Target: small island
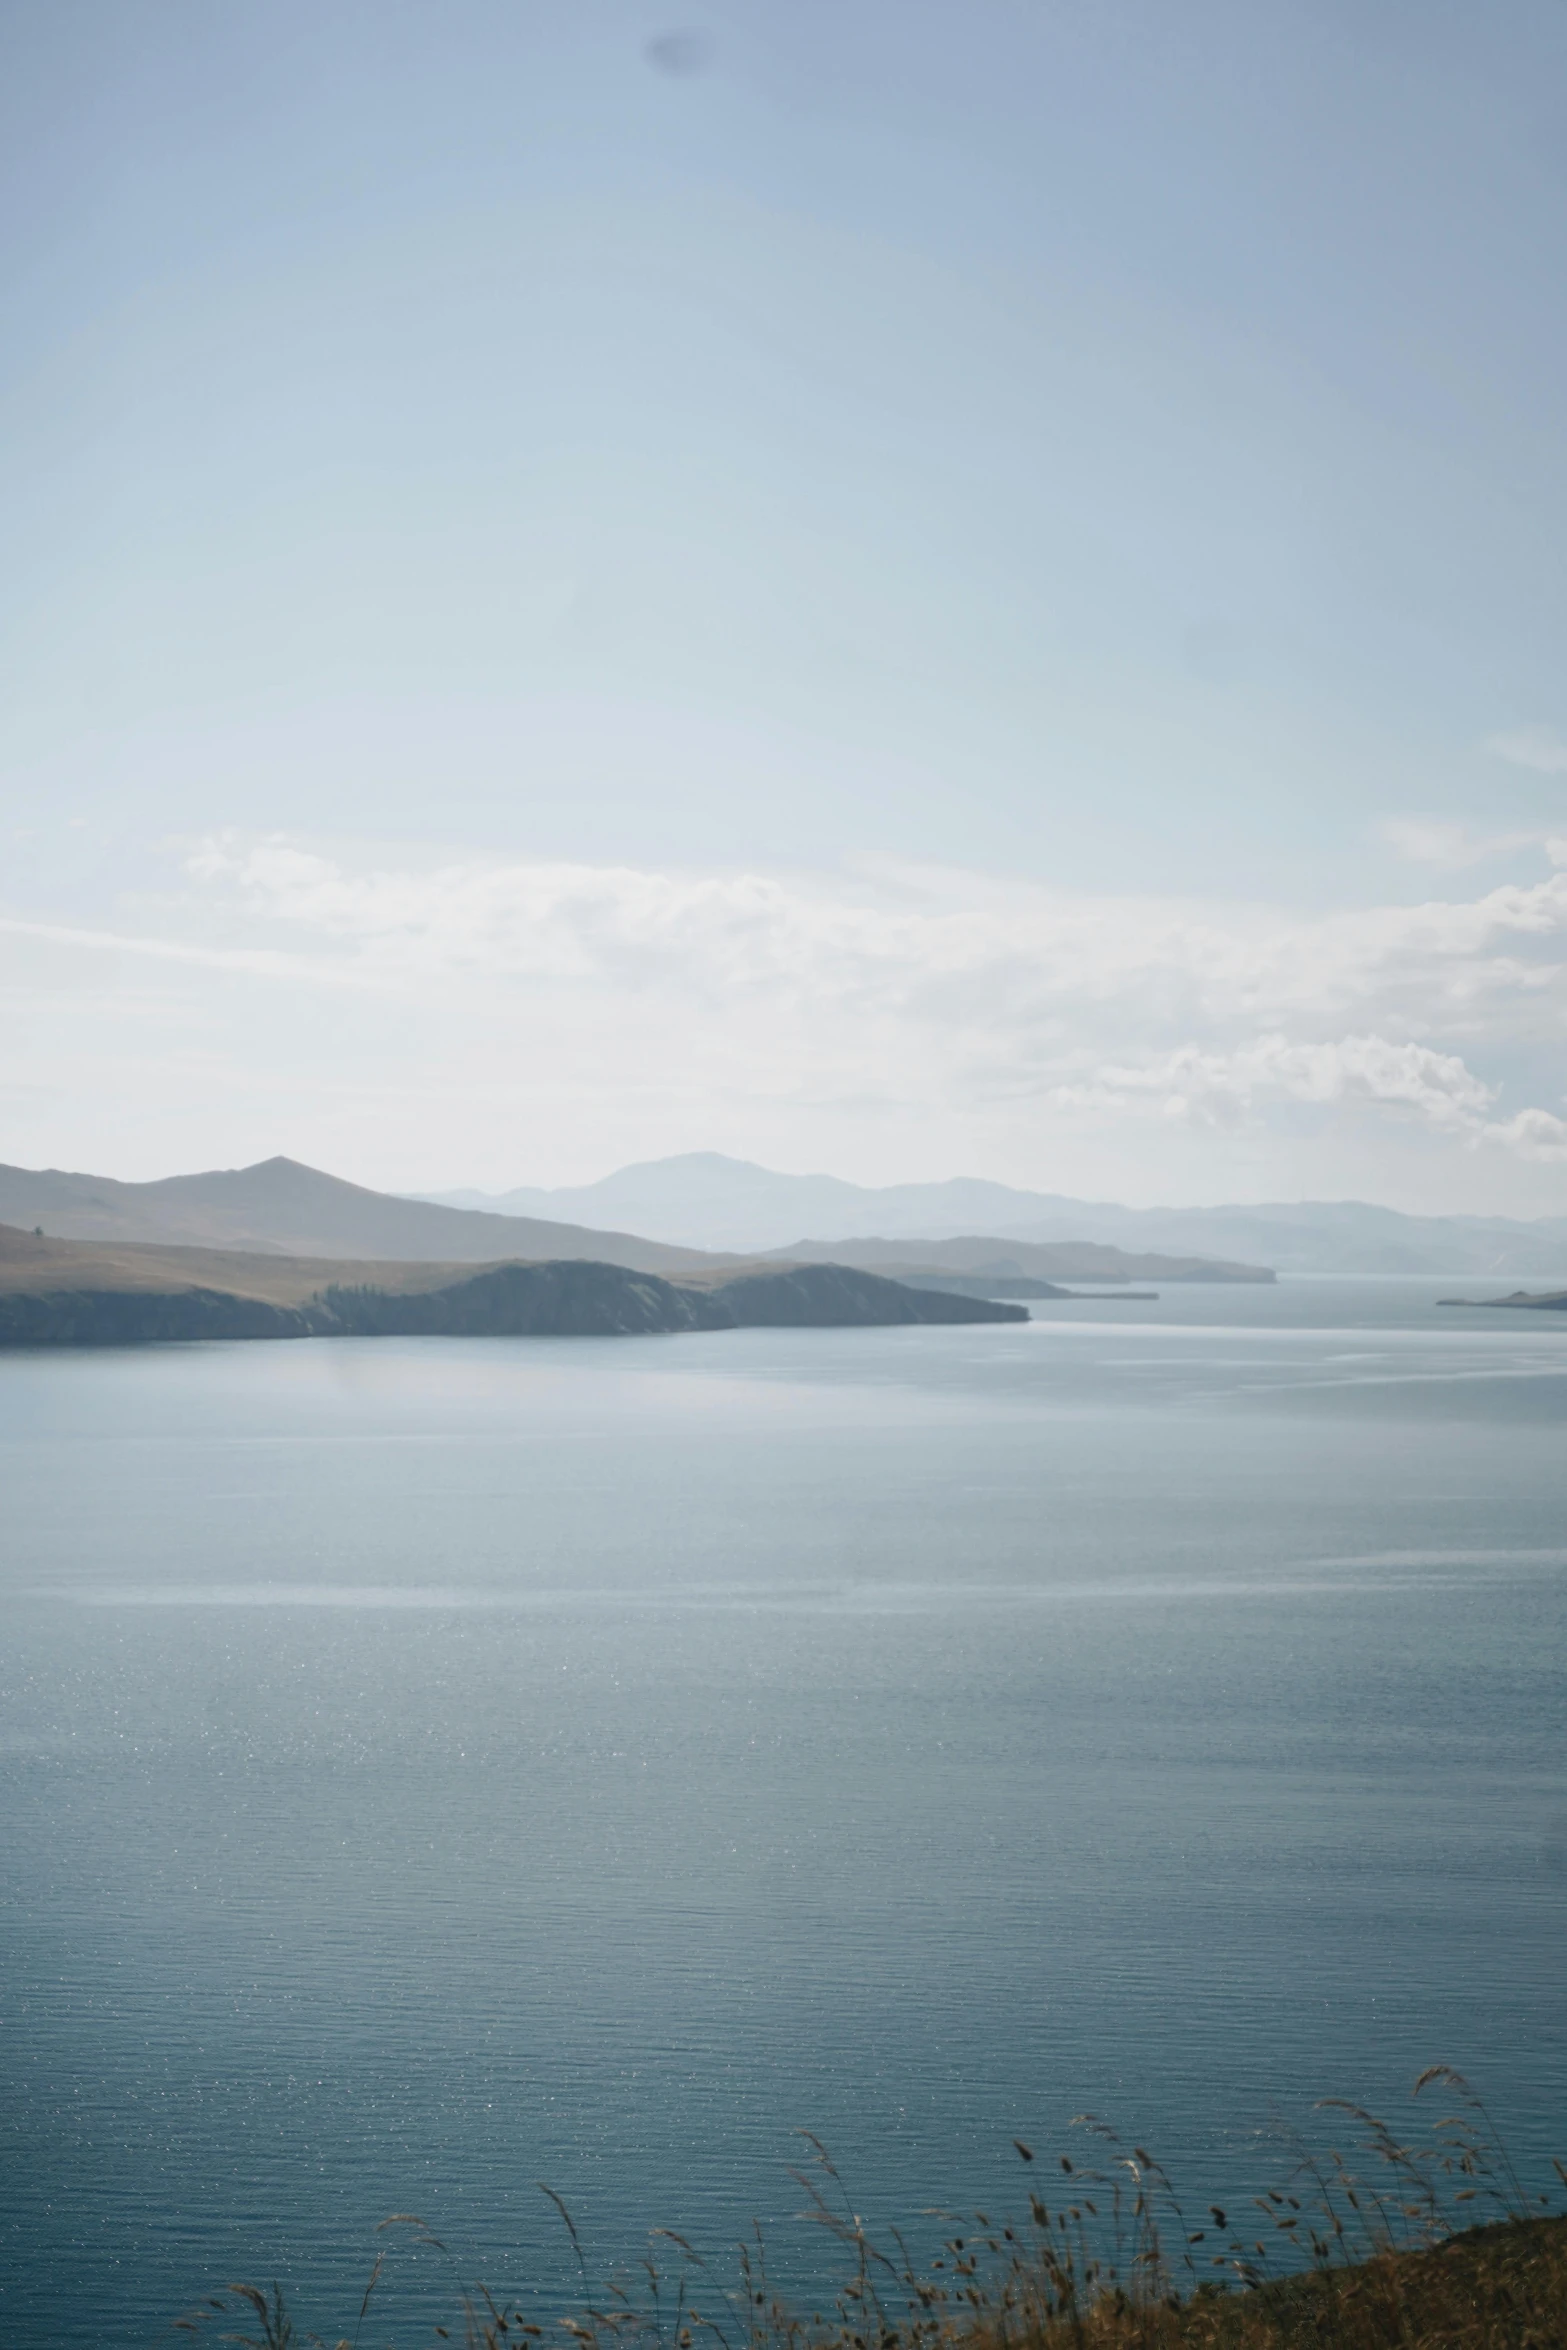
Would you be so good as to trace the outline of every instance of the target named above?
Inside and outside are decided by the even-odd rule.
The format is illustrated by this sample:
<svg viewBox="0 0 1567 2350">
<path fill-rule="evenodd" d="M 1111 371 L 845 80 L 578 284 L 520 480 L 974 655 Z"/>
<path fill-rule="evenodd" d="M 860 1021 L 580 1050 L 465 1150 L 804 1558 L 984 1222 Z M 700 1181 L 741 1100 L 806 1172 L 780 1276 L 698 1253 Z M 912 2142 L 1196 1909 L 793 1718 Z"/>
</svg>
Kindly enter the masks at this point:
<svg viewBox="0 0 1567 2350">
<path fill-rule="evenodd" d="M 1567 1313 L 1567 1290 L 1544 1293 L 1532 1293 L 1520 1290 L 1501 1297 L 1483 1299 L 1461 1298 L 1446 1298 L 1436 1301 L 1440 1307 L 1499 1308 Z"/>
</svg>

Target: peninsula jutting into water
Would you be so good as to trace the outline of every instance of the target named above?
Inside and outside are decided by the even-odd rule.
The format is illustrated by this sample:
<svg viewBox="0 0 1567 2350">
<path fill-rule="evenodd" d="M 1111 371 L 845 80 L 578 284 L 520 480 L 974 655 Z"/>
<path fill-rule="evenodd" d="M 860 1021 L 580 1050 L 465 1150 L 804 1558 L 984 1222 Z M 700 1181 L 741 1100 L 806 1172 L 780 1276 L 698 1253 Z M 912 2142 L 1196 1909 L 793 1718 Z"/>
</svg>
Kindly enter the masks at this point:
<svg viewBox="0 0 1567 2350">
<path fill-rule="evenodd" d="M 0 1226 L 0 1344 L 81 1346 L 194 1340 L 390 1336 L 603 1336 L 759 1327 L 850 1327 L 1027 1321 L 1026 1306 L 928 1290 L 838 1265 L 753 1266 L 675 1281 L 618 1265 L 578 1259 L 468 1266 L 328 1261 L 128 1244 L 114 1250 Z"/>
</svg>

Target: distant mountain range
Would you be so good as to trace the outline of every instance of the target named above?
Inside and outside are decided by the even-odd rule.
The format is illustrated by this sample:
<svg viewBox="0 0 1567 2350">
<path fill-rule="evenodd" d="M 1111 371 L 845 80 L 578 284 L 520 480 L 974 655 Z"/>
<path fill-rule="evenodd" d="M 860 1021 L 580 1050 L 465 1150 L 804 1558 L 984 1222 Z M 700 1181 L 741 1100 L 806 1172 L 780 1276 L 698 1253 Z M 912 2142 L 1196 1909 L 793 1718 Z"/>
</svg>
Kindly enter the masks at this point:
<svg viewBox="0 0 1567 2350">
<path fill-rule="evenodd" d="M 828 1175 L 793 1176 L 715 1153 L 693 1153 L 626 1167 L 590 1185 L 552 1190 L 525 1187 L 494 1196 L 463 1189 L 429 1196 L 443 1204 L 506 1214 L 618 1222 L 623 1216 L 650 1236 L 698 1246 L 755 1252 L 781 1250 L 811 1234 L 833 1239 L 955 1236 L 965 1234 L 1019 1234 L 1030 1217 L 1058 1202 L 977 1178 L 869 1189 Z M 1083 1238 L 1076 1230 L 1041 1237 Z"/>
<path fill-rule="evenodd" d="M 56 1239 L 109 1244 L 136 1243 L 300 1258 L 365 1259 L 383 1263 L 494 1264 L 501 1261 L 588 1261 L 675 1280 L 731 1269 L 763 1252 L 882 1270 L 874 1243 L 853 1251 L 838 1243 L 807 1244 L 788 1251 L 717 1252 L 575 1223 L 388 1195 L 348 1182 L 281 1156 L 248 1167 L 132 1184 L 85 1174 L 0 1167 L 0 1223 Z M 997 1271 L 1052 1279 L 1269 1278 L 1263 1270 L 1121 1255 L 1115 1248 L 1062 1246 L 1020 1254 L 1015 1244 L 1004 1265 L 992 1266 L 993 1246 L 980 1240 L 964 1255 L 927 1251 L 927 1262 L 958 1273 Z M 891 1251 L 904 1274 L 918 1270 L 919 1253 L 902 1244 Z"/>
<path fill-rule="evenodd" d="M 1033 1243 L 1092 1242 L 1125 1250 L 1235 1260 L 1287 1272 L 1468 1274 L 1567 1277 L 1567 1215 L 1529 1222 L 1497 1217 L 1423 1217 L 1360 1202 L 1300 1203 L 1138 1210 L 971 1179 L 872 1188 L 824 1175 L 791 1176 L 715 1153 L 695 1153 L 628 1166 L 590 1185 L 560 1189 L 523 1188 L 496 1195 L 461 1190 L 432 1195 L 445 1205 L 512 1215 L 562 1217 L 629 1228 L 670 1244 L 756 1253 L 782 1252 L 811 1235 L 817 1243 L 991 1236 Z"/>
<path fill-rule="evenodd" d="M 136 1242 L 303 1257 L 450 1264 L 584 1259 L 675 1279 L 765 1255 L 854 1264 L 906 1278 L 918 1268 L 1070 1281 L 1259 1278 L 1270 1267 L 1286 1273 L 1410 1273 L 1567 1282 L 1567 1216 L 1528 1223 L 1503 1218 L 1417 1217 L 1358 1202 L 1133 1210 L 968 1179 L 871 1189 L 826 1176 L 789 1176 L 715 1154 L 693 1154 L 637 1166 L 578 1189 L 448 1193 L 432 1199 L 390 1196 L 278 1156 L 253 1166 L 135 1183 L 80 1173 L 0 1167 L 0 1222 L 66 1239 L 107 1243 Z"/>
</svg>

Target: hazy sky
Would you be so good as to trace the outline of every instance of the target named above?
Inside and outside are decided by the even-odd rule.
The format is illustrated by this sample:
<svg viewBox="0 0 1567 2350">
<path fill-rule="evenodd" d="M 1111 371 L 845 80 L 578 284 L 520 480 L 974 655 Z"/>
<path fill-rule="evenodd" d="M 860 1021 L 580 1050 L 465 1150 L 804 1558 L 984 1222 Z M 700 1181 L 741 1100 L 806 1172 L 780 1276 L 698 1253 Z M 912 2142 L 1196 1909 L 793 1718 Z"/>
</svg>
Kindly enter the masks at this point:
<svg viewBox="0 0 1567 2350">
<path fill-rule="evenodd" d="M 877 1181 L 965 1172 L 1140 1201 L 1355 1194 L 1424 1209 L 1567 1210 L 1567 15 L 1550 0 L 728 0 L 690 12 L 605 0 L 0 0 L 0 844 L 0 1158 L 144 1176 L 286 1152 L 387 1187 L 586 1180 L 629 1158 L 703 1147 Z"/>
</svg>

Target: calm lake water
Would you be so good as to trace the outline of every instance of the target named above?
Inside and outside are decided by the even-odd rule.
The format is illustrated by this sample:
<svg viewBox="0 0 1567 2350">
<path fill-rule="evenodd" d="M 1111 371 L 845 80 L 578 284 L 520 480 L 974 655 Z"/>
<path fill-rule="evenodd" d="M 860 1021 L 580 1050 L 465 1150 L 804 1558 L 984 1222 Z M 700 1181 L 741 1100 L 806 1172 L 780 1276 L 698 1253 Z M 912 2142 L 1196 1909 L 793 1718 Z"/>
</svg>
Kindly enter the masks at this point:
<svg viewBox="0 0 1567 2350">
<path fill-rule="evenodd" d="M 572 2206 L 596 2275 L 668 2224 L 719 2250 L 759 2213 L 805 2291 L 824 2246 L 794 2222 L 801 2126 L 825 2139 L 867 2214 L 1023 2198 L 1013 2134 L 1056 2148 L 1085 2108 L 1156 2150 L 1198 2200 L 1273 2184 L 1288 2156 L 1263 2133 L 1335 2092 L 1397 2107 L 1420 2066 L 1444 2058 L 1474 2076 L 1537 2187 L 1567 2144 L 1567 1319 L 1437 1311 L 1455 1280 L 1166 1291 L 1157 1305 L 1045 1306 L 1028 1326 L 574 1341 L 329 1342 L 0 1357 L 6 2023 L 0 2108 L 0 2338 L 10 2350 L 147 2345 L 198 2295 L 236 2276 L 287 2279 L 308 2325 L 351 2334 L 383 2215 L 421 2213 L 464 2266 L 549 2307 L 575 2273 L 544 2179 Z M 426 2341 L 439 2260 L 401 2251 L 363 2341 Z"/>
</svg>

